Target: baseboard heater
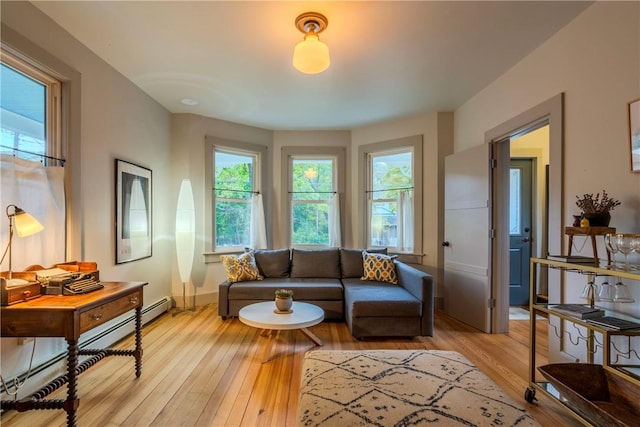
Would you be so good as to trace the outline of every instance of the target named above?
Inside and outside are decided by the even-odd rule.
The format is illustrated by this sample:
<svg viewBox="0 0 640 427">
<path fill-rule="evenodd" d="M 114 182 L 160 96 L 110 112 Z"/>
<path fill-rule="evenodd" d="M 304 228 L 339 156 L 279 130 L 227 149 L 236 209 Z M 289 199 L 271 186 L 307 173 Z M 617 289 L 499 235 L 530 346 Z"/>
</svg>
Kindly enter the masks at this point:
<svg viewBox="0 0 640 427">
<path fill-rule="evenodd" d="M 93 346 L 97 342 L 101 340 L 108 340 L 108 344 L 104 345 L 105 348 L 124 338 L 135 331 L 135 314 L 131 314 L 117 323 L 101 331 L 96 335 L 80 340 L 79 345 L 80 350 Z M 16 381 L 22 384 L 27 378 L 27 374 L 32 379 L 39 374 L 43 373 L 61 363 L 65 361 L 67 357 L 67 352 L 65 351 L 32 368 L 30 373 L 26 372 L 6 382 L 12 385 Z M 166 312 L 172 307 L 172 299 L 167 296 L 142 309 L 142 324 L 145 325 L 157 317 Z M 32 385 L 33 389 L 37 389 L 38 385 Z"/>
</svg>

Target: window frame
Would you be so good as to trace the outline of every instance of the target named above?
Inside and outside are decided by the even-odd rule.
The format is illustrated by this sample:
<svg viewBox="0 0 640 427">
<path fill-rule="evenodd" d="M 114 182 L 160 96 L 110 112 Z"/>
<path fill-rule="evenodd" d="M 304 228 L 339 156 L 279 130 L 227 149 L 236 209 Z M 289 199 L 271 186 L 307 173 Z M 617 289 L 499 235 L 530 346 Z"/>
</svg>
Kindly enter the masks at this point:
<svg viewBox="0 0 640 427">
<path fill-rule="evenodd" d="M 372 174 L 373 170 L 371 160 L 375 156 L 385 155 L 408 151 L 412 152 L 413 193 L 414 222 L 413 226 L 414 234 L 414 244 L 413 253 L 401 252 L 405 255 L 422 255 L 423 241 L 422 223 L 423 213 L 423 166 L 423 140 L 421 134 L 412 136 L 369 144 L 361 145 L 358 151 L 360 176 L 359 185 L 361 201 L 360 217 L 366 218 L 362 227 L 362 240 L 360 246 L 365 247 L 371 247 L 371 196 Z M 388 247 L 390 253 L 399 253 L 396 247 Z"/>
<path fill-rule="evenodd" d="M 269 177 L 267 163 L 267 157 L 268 151 L 266 146 L 261 145 L 206 136 L 205 141 L 205 227 L 206 244 L 205 253 L 220 254 L 243 252 L 245 246 L 216 247 L 216 212 L 214 192 L 215 184 L 215 152 L 218 151 L 226 153 L 251 156 L 255 156 L 255 168 L 252 186 L 253 190 L 262 194 L 265 213 L 265 221 L 267 225 L 267 242 L 271 241 L 270 229 L 268 225 L 270 221 L 268 189 Z"/>
<path fill-rule="evenodd" d="M 39 153 L 32 153 L 38 156 L 45 166 L 55 165 L 59 162 L 55 158 L 63 159 L 62 98 L 62 80 L 52 73 L 46 72 L 38 65 L 16 53 L 14 55 L 13 50 L 3 44 L 0 46 L 1 56 L 0 62 L 6 66 L 23 75 L 45 86 L 45 136 L 45 152 L 41 154 Z M 13 147 L 17 150 L 13 153 L 18 157 L 26 157 L 25 154 L 20 152 L 20 147 Z M 7 150 L 11 149 L 2 148 Z"/>
<path fill-rule="evenodd" d="M 329 246 L 325 245 L 305 244 L 293 244 L 293 230 L 292 213 L 294 202 L 292 195 L 293 187 L 293 160 L 317 160 L 330 159 L 334 161 L 333 180 L 333 190 L 339 197 L 340 223 L 342 240 L 344 241 L 344 215 L 345 211 L 344 206 L 345 185 L 346 177 L 346 151 L 344 147 L 306 147 L 293 146 L 289 147 L 282 147 L 281 165 L 286 165 L 286 173 L 282 173 L 282 184 L 281 188 L 286 189 L 286 194 L 282 194 L 282 206 L 284 230 L 286 230 L 285 240 L 289 248 L 306 248 L 310 249 L 325 248 Z"/>
</svg>

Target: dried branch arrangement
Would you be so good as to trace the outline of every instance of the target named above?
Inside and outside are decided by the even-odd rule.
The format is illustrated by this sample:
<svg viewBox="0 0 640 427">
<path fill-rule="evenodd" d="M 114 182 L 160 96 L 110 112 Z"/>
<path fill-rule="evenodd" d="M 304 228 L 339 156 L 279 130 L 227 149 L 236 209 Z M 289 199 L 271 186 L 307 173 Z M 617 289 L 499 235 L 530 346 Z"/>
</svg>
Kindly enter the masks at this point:
<svg viewBox="0 0 640 427">
<path fill-rule="evenodd" d="M 584 194 L 582 197 L 576 196 L 576 205 L 580 208 L 583 213 L 603 213 L 611 211 L 617 206 L 621 204 L 619 200 L 611 198 L 604 189 L 602 194 L 598 193 L 594 196 L 593 194 Z"/>
</svg>

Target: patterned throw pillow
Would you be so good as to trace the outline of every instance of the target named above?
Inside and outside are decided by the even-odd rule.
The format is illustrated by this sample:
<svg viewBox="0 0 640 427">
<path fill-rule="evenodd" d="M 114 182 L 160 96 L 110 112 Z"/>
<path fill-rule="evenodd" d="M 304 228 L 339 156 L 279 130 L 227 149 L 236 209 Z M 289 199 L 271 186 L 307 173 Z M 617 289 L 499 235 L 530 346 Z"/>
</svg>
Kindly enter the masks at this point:
<svg viewBox="0 0 640 427">
<path fill-rule="evenodd" d="M 393 260 L 398 256 L 391 256 L 383 254 L 369 253 L 365 251 L 362 253 L 364 274 L 361 278 L 361 280 L 379 281 L 388 282 L 397 285 L 398 281 L 395 265 Z"/>
<path fill-rule="evenodd" d="M 253 252 L 248 252 L 237 256 L 231 255 L 221 255 L 220 259 L 227 273 L 227 281 L 230 283 L 234 283 L 244 281 L 259 280 L 263 280 L 263 276 L 260 274 L 256 264 Z"/>
</svg>

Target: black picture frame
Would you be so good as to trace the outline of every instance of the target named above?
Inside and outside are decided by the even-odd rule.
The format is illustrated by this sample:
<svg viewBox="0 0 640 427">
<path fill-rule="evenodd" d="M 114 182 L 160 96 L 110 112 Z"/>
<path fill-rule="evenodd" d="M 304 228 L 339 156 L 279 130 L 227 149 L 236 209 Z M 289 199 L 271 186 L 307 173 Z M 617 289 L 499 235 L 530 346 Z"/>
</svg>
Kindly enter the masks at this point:
<svg viewBox="0 0 640 427">
<path fill-rule="evenodd" d="M 116 218 L 115 225 L 115 248 L 116 252 L 115 263 L 120 264 L 147 258 L 152 256 L 152 170 L 124 160 L 116 159 L 115 164 L 116 177 L 115 188 L 115 214 Z"/>
</svg>

